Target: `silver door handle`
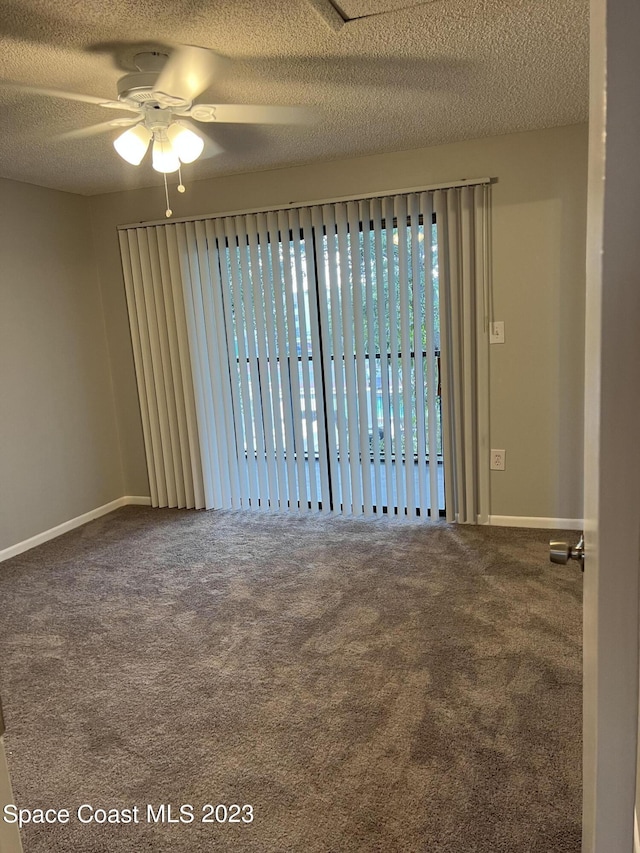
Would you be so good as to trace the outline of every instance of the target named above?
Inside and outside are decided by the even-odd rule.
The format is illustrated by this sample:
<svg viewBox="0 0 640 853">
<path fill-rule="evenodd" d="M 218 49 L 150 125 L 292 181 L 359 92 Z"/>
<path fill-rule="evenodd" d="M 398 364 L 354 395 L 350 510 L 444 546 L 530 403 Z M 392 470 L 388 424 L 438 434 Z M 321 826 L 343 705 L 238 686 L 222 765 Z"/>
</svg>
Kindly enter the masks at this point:
<svg viewBox="0 0 640 853">
<path fill-rule="evenodd" d="M 562 541 L 550 541 L 550 562 L 565 565 L 571 560 L 576 560 L 580 565 L 582 571 L 584 571 L 584 534 L 582 534 L 576 546 L 571 546 L 567 543 Z"/>
</svg>

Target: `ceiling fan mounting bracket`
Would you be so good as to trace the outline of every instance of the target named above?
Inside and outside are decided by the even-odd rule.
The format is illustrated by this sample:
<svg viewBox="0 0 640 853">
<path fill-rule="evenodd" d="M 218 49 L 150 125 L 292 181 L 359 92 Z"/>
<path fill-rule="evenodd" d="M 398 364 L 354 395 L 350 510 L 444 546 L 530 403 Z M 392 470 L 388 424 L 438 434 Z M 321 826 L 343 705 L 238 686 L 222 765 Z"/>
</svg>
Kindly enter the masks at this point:
<svg viewBox="0 0 640 853">
<path fill-rule="evenodd" d="M 154 72 L 157 74 L 162 70 L 169 58 L 167 54 L 160 51 L 144 51 L 134 55 L 133 60 L 135 67 L 141 72 Z"/>
</svg>

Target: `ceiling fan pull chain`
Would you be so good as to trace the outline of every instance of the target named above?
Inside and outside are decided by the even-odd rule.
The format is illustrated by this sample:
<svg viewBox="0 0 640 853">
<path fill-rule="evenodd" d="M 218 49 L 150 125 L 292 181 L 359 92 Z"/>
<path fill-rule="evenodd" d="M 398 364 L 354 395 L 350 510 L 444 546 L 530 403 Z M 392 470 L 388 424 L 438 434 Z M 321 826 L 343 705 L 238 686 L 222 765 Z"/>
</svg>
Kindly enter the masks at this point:
<svg viewBox="0 0 640 853">
<path fill-rule="evenodd" d="M 178 173 L 179 179 L 179 183 L 177 188 L 179 192 L 184 193 L 186 189 L 184 185 L 183 185 L 181 173 L 181 169 L 179 166 Z"/>
<path fill-rule="evenodd" d="M 166 209 L 165 214 L 167 218 L 172 217 L 172 211 L 169 206 L 168 190 L 166 173 L 163 173 L 165 191 L 166 203 Z"/>
</svg>

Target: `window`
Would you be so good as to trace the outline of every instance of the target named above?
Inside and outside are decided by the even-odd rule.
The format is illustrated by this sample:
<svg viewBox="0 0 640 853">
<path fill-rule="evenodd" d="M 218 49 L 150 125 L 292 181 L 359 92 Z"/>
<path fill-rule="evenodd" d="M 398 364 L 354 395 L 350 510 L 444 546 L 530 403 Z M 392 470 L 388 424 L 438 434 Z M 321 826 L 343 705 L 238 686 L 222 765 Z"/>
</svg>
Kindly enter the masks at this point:
<svg viewBox="0 0 640 853">
<path fill-rule="evenodd" d="M 355 501 L 363 511 L 422 513 L 430 510 L 429 465 L 433 465 L 439 478 L 437 508 L 443 506 L 442 442 L 437 378 L 432 377 L 439 353 L 439 311 L 437 281 L 437 236 L 435 218 L 419 213 L 385 217 L 375 201 L 367 219 L 330 215 L 327 222 L 291 222 L 286 213 L 256 222 L 254 227 L 218 228 L 213 246 L 219 270 L 209 286 L 219 288 L 224 313 L 231 383 L 238 390 L 233 413 L 235 438 L 253 501 L 312 506 L 352 512 Z M 427 405 L 426 394 L 433 395 L 433 405 Z"/>
</svg>

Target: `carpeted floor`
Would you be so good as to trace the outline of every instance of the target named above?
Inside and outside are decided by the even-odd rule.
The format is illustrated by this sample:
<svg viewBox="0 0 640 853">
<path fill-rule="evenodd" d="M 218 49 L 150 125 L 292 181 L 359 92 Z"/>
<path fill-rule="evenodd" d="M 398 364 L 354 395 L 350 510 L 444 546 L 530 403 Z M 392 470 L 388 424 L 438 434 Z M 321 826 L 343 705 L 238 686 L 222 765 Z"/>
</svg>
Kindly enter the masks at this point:
<svg viewBox="0 0 640 853">
<path fill-rule="evenodd" d="M 576 853 L 580 850 L 581 762 L 581 574 L 575 567 L 553 567 L 548 561 L 548 532 L 397 521 L 169 511 L 129 507 L 0 565 L 0 683 L 8 729 L 6 741 L 17 804 L 23 808 L 69 808 L 69 824 L 25 827 L 25 853 L 208 853 L 212 851 L 406 853 Z M 95 808 L 138 809 L 138 824 L 81 824 L 75 810 L 83 803 Z M 253 805 L 254 822 L 201 822 L 205 804 Z M 193 823 L 148 823 L 147 807 L 193 805 Z"/>
</svg>

